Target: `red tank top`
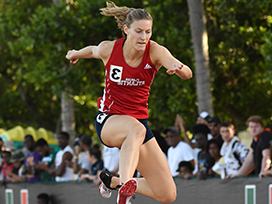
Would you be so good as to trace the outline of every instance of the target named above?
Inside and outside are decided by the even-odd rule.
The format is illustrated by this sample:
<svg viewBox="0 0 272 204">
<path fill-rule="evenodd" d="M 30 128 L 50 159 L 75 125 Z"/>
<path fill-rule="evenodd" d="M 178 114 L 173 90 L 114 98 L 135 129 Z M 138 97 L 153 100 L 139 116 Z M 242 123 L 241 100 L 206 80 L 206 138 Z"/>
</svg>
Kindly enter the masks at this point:
<svg viewBox="0 0 272 204">
<path fill-rule="evenodd" d="M 132 67 L 128 65 L 125 61 L 123 53 L 123 44 L 126 38 L 121 38 L 116 41 L 113 48 L 111 55 L 105 67 L 105 84 L 104 93 L 103 97 L 98 100 L 98 107 L 100 111 L 110 114 L 129 115 L 138 119 L 144 119 L 148 118 L 148 100 L 150 88 L 151 85 L 157 72 L 157 70 L 151 61 L 149 56 L 150 44 L 150 40 L 146 47 L 144 55 L 140 64 L 138 67 Z"/>
</svg>

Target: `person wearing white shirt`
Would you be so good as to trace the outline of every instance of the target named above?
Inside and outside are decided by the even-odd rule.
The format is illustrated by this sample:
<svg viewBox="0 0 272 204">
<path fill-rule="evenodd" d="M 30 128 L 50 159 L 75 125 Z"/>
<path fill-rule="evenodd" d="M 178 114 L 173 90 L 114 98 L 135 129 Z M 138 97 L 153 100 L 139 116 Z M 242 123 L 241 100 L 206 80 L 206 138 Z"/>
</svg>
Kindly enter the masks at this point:
<svg viewBox="0 0 272 204">
<path fill-rule="evenodd" d="M 194 166 L 194 162 L 193 149 L 186 143 L 182 141 L 181 142 L 181 137 L 178 130 L 174 127 L 168 127 L 168 128 L 164 130 L 165 138 L 167 143 L 170 147 L 168 150 L 167 155 L 168 165 L 169 165 L 172 176 L 174 177 L 178 175 L 177 168 L 178 170 L 178 166 L 181 161 L 187 161 L 191 162 L 192 166 Z"/>
</svg>

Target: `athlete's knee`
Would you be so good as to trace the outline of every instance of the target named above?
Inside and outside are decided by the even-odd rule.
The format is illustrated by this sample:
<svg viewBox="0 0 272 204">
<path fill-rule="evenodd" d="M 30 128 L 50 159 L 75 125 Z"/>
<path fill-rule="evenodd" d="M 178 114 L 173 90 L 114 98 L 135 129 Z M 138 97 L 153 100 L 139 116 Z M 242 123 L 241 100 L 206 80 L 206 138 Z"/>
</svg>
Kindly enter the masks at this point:
<svg viewBox="0 0 272 204">
<path fill-rule="evenodd" d="M 166 203 L 164 204 L 169 203 L 173 203 L 176 199 L 177 194 L 176 191 L 170 191 L 172 192 L 167 192 L 167 194 L 163 195 L 162 194 L 159 196 L 158 201 L 161 203 Z"/>
<path fill-rule="evenodd" d="M 146 129 L 144 125 L 140 123 L 135 125 L 134 124 L 133 128 L 130 129 L 132 130 L 130 130 L 134 139 L 144 140 L 145 138 L 146 133 Z"/>
<path fill-rule="evenodd" d="M 157 201 L 159 201 L 161 203 L 171 203 L 175 201 L 177 196 L 176 186 L 171 186 L 173 187 L 168 186 L 165 191 L 158 193 L 156 193 Z"/>
</svg>

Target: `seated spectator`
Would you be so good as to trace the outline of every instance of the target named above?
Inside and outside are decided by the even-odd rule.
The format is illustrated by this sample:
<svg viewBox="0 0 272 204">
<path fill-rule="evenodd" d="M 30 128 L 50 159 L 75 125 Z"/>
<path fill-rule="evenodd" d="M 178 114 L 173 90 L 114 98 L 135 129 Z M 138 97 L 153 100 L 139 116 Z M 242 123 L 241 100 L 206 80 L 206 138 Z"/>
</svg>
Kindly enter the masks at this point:
<svg viewBox="0 0 272 204">
<path fill-rule="evenodd" d="M 178 173 L 179 174 L 175 177 L 180 177 L 186 179 L 192 178 L 193 176 L 193 167 L 191 163 L 192 162 L 185 161 L 181 161 L 178 166 L 178 169 L 176 170 Z"/>
<path fill-rule="evenodd" d="M 209 153 L 211 156 L 215 161 L 215 163 L 211 169 L 209 170 L 208 175 L 208 176 L 212 177 L 216 177 L 220 176 L 223 180 L 225 177 L 225 166 L 223 160 L 223 159 L 220 154 L 220 144 L 218 140 L 216 139 L 212 139 L 208 141 L 208 149 Z"/>
<path fill-rule="evenodd" d="M 234 125 L 228 122 L 223 122 L 225 123 L 221 123 L 220 132 L 224 142 L 221 148 L 220 153 L 223 157 L 224 158 L 224 162 L 226 165 L 226 175 L 232 174 L 236 174 L 242 165 L 248 153 L 248 150 L 245 145 L 240 142 L 237 136 L 235 136 L 235 130 Z"/>
<path fill-rule="evenodd" d="M 41 161 L 42 157 L 35 149 L 35 143 L 33 138 L 32 135 L 26 135 L 24 139 L 24 144 L 25 146 L 30 152 L 26 157 L 24 161 L 22 173 L 23 175 L 27 175 L 28 181 L 32 182 L 35 181 L 39 181 L 40 179 L 40 171 L 36 170 L 35 165 L 37 163 Z"/>
<path fill-rule="evenodd" d="M 46 193 L 41 193 L 37 196 L 38 202 L 36 203 L 41 204 L 50 204 L 50 196 Z"/>
<path fill-rule="evenodd" d="M 73 164 L 73 169 L 75 174 L 77 174 L 78 178 L 76 179 L 80 180 L 80 176 L 83 174 L 86 174 L 89 170 L 91 166 L 87 159 L 87 150 L 91 147 L 92 141 L 91 136 L 90 136 L 86 134 L 82 134 L 77 137 L 78 138 L 80 138 L 74 143 L 75 147 L 77 147 L 75 153 Z"/>
<path fill-rule="evenodd" d="M 246 123 L 248 126 L 249 131 L 253 138 L 253 140 L 249 151 L 241 167 L 236 174 L 228 175 L 229 178 L 231 178 L 239 176 L 244 176 L 249 174 L 254 170 L 253 174 L 257 175 L 261 178 L 270 167 L 271 163 L 270 152 L 269 146 L 270 148 L 270 140 L 272 140 L 272 133 L 271 133 L 269 128 L 264 128 L 263 122 L 261 117 L 259 116 L 253 116 L 249 117 Z"/>
<path fill-rule="evenodd" d="M 195 140 L 196 147 L 200 149 L 200 150 L 197 156 L 198 166 L 198 170 L 197 174 L 199 179 L 205 179 L 208 175 L 209 169 L 214 165 L 215 161 L 211 156 L 208 151 L 207 146 L 207 135 L 209 134 L 210 130 L 207 125 L 203 124 L 197 124 L 192 127 L 193 136 Z"/>
<path fill-rule="evenodd" d="M 168 127 L 168 128 L 164 130 L 165 138 L 167 143 L 170 147 L 168 150 L 167 155 L 167 159 L 172 176 L 174 177 L 178 175 L 177 168 L 178 170 L 178 166 L 181 161 L 186 161 L 190 162 L 194 167 L 194 162 L 193 151 L 191 147 L 186 143 L 182 141 L 181 142 L 181 137 L 179 131 L 174 127 Z"/>
<path fill-rule="evenodd" d="M 10 152 L 6 150 L 4 150 L 1 155 L 1 157 L 3 160 L 3 166 L 1 172 L 3 176 L 3 178 L 2 182 L 6 182 L 11 180 L 11 177 L 7 174 L 6 170 L 7 172 L 7 170 L 12 171 L 13 167 L 13 164 L 10 162 L 11 158 L 11 152 Z"/>
<path fill-rule="evenodd" d="M 42 155 L 42 160 L 34 165 L 36 169 L 41 171 L 41 181 L 53 181 L 55 180 L 54 176 L 53 176 L 48 173 L 50 168 L 51 168 L 55 161 L 56 153 L 54 149 L 49 147 L 48 143 L 42 138 L 36 142 L 36 151 L 39 152 L 40 155 Z"/>
<path fill-rule="evenodd" d="M 103 155 L 104 169 L 109 172 L 111 173 L 109 174 L 116 176 L 120 176 L 118 175 L 119 165 L 119 156 L 120 150 L 118 148 L 114 147 L 115 148 L 108 147 L 104 145 L 103 148 Z"/>
<path fill-rule="evenodd" d="M 53 176 L 55 176 L 55 181 L 59 182 L 62 181 L 70 181 L 74 180 L 74 177 L 73 168 L 72 168 L 67 164 L 70 163 L 72 160 L 74 155 L 74 151 L 73 150 L 69 145 L 69 141 L 70 135 L 66 132 L 61 132 L 57 134 L 58 145 L 61 149 L 57 152 L 54 164 L 52 166 L 48 171 L 49 174 Z"/>
<path fill-rule="evenodd" d="M 90 180 L 95 182 L 93 183 L 99 184 L 100 182 L 99 175 L 101 171 L 102 171 L 104 167 L 103 162 L 101 159 L 102 154 L 100 150 L 100 146 L 97 144 L 94 145 L 94 146 L 88 149 L 87 154 L 87 159 L 91 166 L 90 172 L 86 174 L 82 174 L 81 176 L 81 180 Z"/>
</svg>

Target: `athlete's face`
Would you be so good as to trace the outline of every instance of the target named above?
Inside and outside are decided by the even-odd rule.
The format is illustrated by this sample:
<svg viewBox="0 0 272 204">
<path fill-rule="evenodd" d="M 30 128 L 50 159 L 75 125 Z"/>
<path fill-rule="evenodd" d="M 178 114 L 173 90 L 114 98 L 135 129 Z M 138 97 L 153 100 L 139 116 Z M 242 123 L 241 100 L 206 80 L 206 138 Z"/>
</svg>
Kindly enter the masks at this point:
<svg viewBox="0 0 272 204">
<path fill-rule="evenodd" d="M 125 24 L 124 29 L 124 30 L 127 35 L 127 40 L 129 40 L 129 41 L 136 50 L 145 50 L 146 45 L 150 39 L 152 34 L 152 21 L 150 20 L 137 20 L 132 23 L 129 29 Z"/>
</svg>

